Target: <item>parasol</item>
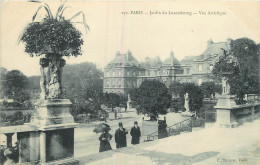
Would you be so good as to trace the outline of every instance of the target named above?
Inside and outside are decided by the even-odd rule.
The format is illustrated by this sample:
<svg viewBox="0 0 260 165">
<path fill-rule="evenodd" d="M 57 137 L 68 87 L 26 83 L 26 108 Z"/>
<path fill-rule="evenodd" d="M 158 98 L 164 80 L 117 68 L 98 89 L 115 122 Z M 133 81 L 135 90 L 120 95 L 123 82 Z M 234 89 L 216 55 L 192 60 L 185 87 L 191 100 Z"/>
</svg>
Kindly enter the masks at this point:
<svg viewBox="0 0 260 165">
<path fill-rule="evenodd" d="M 111 130 L 110 126 L 109 125 L 105 123 L 101 123 L 101 124 L 96 125 L 93 131 L 93 132 L 98 133 L 102 133 L 103 131 L 107 131 Z"/>
</svg>

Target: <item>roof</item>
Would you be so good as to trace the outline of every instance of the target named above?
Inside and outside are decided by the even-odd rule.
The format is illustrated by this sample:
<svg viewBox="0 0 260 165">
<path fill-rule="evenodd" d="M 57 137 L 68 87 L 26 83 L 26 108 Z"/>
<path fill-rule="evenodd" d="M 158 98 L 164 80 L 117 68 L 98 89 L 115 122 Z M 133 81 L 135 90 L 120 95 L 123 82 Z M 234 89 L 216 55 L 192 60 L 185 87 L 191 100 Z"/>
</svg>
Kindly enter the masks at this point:
<svg viewBox="0 0 260 165">
<path fill-rule="evenodd" d="M 187 63 L 191 63 L 192 61 L 201 60 L 199 61 L 203 60 L 213 57 L 220 55 L 222 53 L 222 49 L 228 50 L 228 46 L 227 42 L 221 42 L 215 43 L 211 41 L 208 41 L 208 44 L 206 49 L 201 55 L 197 56 L 188 56 L 184 58 L 181 62 L 187 64 Z"/>
<path fill-rule="evenodd" d="M 159 56 L 155 56 L 157 57 L 151 59 L 150 62 L 151 67 L 158 67 L 162 65 L 162 62 Z"/>
<path fill-rule="evenodd" d="M 167 65 L 172 65 L 170 66 L 175 65 L 180 65 L 181 64 L 178 60 L 178 59 L 174 57 L 174 54 L 172 50 L 170 53 L 170 56 L 165 60 L 163 64 L 164 66 Z"/>
<path fill-rule="evenodd" d="M 211 56 L 215 56 L 220 54 L 221 52 L 222 54 L 222 49 L 228 50 L 228 46 L 226 42 L 220 42 L 216 43 L 212 43 L 208 44 L 208 45 L 205 51 L 200 55 L 200 59 L 204 59 L 207 58 Z"/>
<path fill-rule="evenodd" d="M 118 52 L 114 58 L 106 67 L 115 66 L 137 66 L 141 65 L 139 63 L 134 57 L 130 51 L 129 51 L 125 54 L 121 54 Z"/>
</svg>

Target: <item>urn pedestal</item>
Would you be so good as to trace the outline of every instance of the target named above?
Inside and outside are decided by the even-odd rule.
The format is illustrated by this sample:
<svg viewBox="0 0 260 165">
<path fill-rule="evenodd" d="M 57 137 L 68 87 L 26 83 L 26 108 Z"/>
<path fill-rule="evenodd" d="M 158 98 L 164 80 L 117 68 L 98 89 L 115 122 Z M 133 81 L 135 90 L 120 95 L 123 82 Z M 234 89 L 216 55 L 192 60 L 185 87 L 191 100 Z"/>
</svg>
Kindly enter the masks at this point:
<svg viewBox="0 0 260 165">
<path fill-rule="evenodd" d="M 74 119 L 69 110 L 71 103 L 68 99 L 54 99 L 52 100 L 44 100 L 39 106 L 35 115 L 31 119 L 31 123 L 27 125 L 33 125 L 37 127 L 37 131 L 33 132 L 23 132 L 18 134 L 18 138 L 20 149 L 20 159 L 19 163 L 28 163 L 37 162 L 41 164 L 51 164 L 56 165 L 60 164 L 75 165 L 79 164 L 78 160 L 74 159 L 74 129 L 77 125 L 77 123 L 74 123 Z"/>
<path fill-rule="evenodd" d="M 221 95 L 218 99 L 216 106 L 213 108 L 215 108 L 217 113 L 216 126 L 219 127 L 233 128 L 238 126 L 238 124 L 235 119 L 232 112 L 236 109 L 236 104 L 233 97 L 230 95 Z"/>
</svg>

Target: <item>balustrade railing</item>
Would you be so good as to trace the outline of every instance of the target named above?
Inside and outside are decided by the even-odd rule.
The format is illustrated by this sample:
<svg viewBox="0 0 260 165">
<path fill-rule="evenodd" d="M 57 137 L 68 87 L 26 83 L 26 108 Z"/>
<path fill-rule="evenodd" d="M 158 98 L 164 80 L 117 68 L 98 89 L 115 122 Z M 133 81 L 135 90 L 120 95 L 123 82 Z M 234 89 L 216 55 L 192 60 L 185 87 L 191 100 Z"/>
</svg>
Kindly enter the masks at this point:
<svg viewBox="0 0 260 165">
<path fill-rule="evenodd" d="M 192 132 L 192 129 L 195 127 L 199 127 L 204 128 L 206 122 L 214 122 L 216 119 L 216 112 L 205 112 L 198 114 L 191 117 L 180 122 L 174 124 L 170 126 L 166 127 L 166 131 L 162 133 L 159 133 L 159 131 L 149 134 L 145 140 L 146 141 L 152 141 L 156 139 L 164 138 L 165 137 L 178 135 L 182 133 L 183 132 Z M 209 115 L 210 117 L 210 118 L 208 117 Z"/>
</svg>

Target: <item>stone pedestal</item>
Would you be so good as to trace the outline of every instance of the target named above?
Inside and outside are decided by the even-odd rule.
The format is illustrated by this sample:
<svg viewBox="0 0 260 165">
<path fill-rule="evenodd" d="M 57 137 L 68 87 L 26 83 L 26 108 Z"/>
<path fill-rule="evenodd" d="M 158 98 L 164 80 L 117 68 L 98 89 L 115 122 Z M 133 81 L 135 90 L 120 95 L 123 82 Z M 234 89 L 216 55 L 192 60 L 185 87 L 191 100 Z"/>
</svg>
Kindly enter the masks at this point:
<svg viewBox="0 0 260 165">
<path fill-rule="evenodd" d="M 31 123 L 28 125 L 33 125 L 37 127 L 37 131 L 33 132 L 23 132 L 18 134 L 19 147 L 20 153 L 20 163 L 37 162 L 41 164 L 51 164 L 56 165 L 61 164 L 74 165 L 79 164 L 78 160 L 74 159 L 74 129 L 77 125 L 77 123 L 74 123 L 74 118 L 69 112 L 69 110 L 71 103 L 68 99 L 55 99 L 51 100 L 45 100 L 40 104 L 36 114 L 31 118 Z"/>
<path fill-rule="evenodd" d="M 238 126 L 238 124 L 235 119 L 233 115 L 232 114 L 232 109 L 227 109 L 217 108 L 217 115 L 216 126 L 218 127 L 233 128 Z"/>
<path fill-rule="evenodd" d="M 236 106 L 236 104 L 233 97 L 231 95 L 225 94 L 223 95 L 222 95 L 218 98 L 217 105 L 213 108 L 215 108 L 217 113 L 216 126 L 219 127 L 233 128 L 238 126 L 238 123 L 237 123 L 235 118 L 232 113 L 232 110 L 234 110 Z"/>
<path fill-rule="evenodd" d="M 236 106 L 236 104 L 233 96 L 229 95 L 222 95 L 218 97 L 218 101 L 217 102 L 216 107 L 229 108 Z"/>
<path fill-rule="evenodd" d="M 189 112 L 191 111 L 184 111 L 186 112 L 181 112 L 181 115 L 185 117 L 190 117 L 196 114 Z"/>
<path fill-rule="evenodd" d="M 31 118 L 31 123 L 42 127 L 50 125 L 62 124 L 67 123 L 74 123 L 74 119 L 72 115 L 70 114 L 69 109 L 71 104 L 70 100 L 66 99 L 54 99 L 52 100 L 45 100 L 41 103 L 37 109 L 37 113 Z"/>
</svg>

